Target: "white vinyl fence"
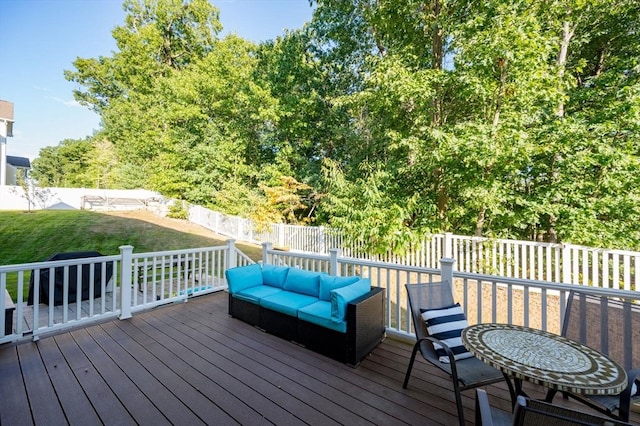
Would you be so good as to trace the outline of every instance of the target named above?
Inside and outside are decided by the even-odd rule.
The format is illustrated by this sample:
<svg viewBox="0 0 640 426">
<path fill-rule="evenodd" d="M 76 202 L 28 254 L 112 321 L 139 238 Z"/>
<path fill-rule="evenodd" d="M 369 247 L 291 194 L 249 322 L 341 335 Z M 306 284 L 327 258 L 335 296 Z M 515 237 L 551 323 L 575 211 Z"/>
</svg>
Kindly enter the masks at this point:
<svg viewBox="0 0 640 426">
<path fill-rule="evenodd" d="M 347 244 L 339 230 L 329 228 L 278 224 L 269 225 L 267 230 L 261 230 L 248 219 L 223 214 L 198 206 L 190 206 L 189 220 L 222 235 L 258 244 L 266 242 L 281 250 L 327 255 L 332 248 L 339 248 L 346 257 L 425 268 L 438 268 L 440 258 L 453 258 L 457 260 L 458 270 L 462 272 L 496 275 L 513 278 L 628 290 L 640 290 L 640 252 L 596 248 L 574 245 L 462 236 L 450 233 L 425 235 L 422 241 L 413 247 L 408 247 L 406 253 L 400 256 L 390 253 L 384 256 L 369 256 L 360 248 L 362 244 L 355 243 Z"/>
<path fill-rule="evenodd" d="M 31 184 L 27 189 L 27 193 L 22 186 L 0 186 L 0 210 L 18 210 L 67 209 L 118 210 L 132 210 L 151 207 L 160 208 L 161 204 L 165 201 L 159 193 L 143 189 L 127 190 L 84 188 L 73 188 L 39 187 Z"/>
</svg>

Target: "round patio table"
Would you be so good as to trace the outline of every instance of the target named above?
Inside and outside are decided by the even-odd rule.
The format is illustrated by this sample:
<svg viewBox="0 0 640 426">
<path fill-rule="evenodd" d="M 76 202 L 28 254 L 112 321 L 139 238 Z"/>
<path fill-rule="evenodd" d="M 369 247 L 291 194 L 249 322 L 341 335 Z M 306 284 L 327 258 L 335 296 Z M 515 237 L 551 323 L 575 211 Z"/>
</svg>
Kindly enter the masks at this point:
<svg viewBox="0 0 640 426">
<path fill-rule="evenodd" d="M 524 380 L 558 390 L 572 393 L 594 395 L 613 395 L 621 393 L 627 386 L 627 375 L 623 368 L 604 354 L 567 338 L 544 331 L 515 325 L 486 323 L 469 326 L 462 331 L 462 340 L 464 345 L 472 354 L 486 363 L 502 371 L 509 385 L 513 401 L 517 395 L 523 395 L 521 380 Z M 515 395 L 509 378 L 514 378 L 515 386 Z"/>
</svg>

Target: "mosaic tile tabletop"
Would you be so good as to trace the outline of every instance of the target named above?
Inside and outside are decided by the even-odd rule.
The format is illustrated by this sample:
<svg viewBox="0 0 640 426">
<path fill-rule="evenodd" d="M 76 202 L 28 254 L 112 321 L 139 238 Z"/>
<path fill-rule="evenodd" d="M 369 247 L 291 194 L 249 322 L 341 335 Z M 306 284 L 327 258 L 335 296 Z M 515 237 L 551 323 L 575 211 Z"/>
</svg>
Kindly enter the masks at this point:
<svg viewBox="0 0 640 426">
<path fill-rule="evenodd" d="M 519 326 L 503 324 L 478 324 L 467 327 L 462 333 L 463 344 L 473 354 L 486 363 L 513 377 L 550 387 L 561 391 L 597 395 L 612 395 L 621 393 L 627 385 L 627 376 L 623 368 L 600 352 L 563 337 L 543 331 Z"/>
</svg>

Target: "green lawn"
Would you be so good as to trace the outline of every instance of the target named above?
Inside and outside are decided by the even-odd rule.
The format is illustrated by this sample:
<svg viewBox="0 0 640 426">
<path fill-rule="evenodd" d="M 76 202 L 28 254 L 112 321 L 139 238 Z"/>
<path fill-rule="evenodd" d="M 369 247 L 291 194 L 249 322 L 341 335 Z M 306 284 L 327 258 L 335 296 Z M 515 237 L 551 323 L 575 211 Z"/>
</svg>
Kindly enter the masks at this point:
<svg viewBox="0 0 640 426">
<path fill-rule="evenodd" d="M 135 253 L 141 253 L 222 245 L 227 243 L 223 240 L 206 237 L 161 226 L 141 220 L 87 211 L 52 211 L 26 213 L 19 211 L 0 211 L 0 265 L 8 265 L 44 261 L 55 253 L 81 251 L 97 251 L 105 255 L 119 254 L 119 246 L 132 244 Z M 238 244 L 238 248 L 254 260 L 259 260 L 261 256 L 261 249 L 255 246 Z M 6 286 L 11 294 L 15 296 L 15 283 L 10 279 Z"/>
</svg>

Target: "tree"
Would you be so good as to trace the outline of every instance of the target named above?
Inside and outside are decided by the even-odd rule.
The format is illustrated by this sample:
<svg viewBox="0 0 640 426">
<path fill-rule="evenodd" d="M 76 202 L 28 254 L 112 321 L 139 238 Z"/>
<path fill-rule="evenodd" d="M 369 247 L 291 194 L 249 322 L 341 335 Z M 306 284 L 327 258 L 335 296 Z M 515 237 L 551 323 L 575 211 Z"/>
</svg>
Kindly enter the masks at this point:
<svg viewBox="0 0 640 426">
<path fill-rule="evenodd" d="M 28 211 L 30 213 L 34 207 L 38 206 L 41 208 L 45 208 L 48 201 L 51 196 L 51 191 L 41 187 L 32 179 L 26 174 L 22 173 L 17 173 L 17 184 L 20 189 L 12 188 L 11 190 L 16 193 L 27 201 Z"/>
<path fill-rule="evenodd" d="M 40 186 L 65 187 L 91 187 L 95 186 L 95 179 L 87 173 L 89 165 L 94 157 L 94 149 L 92 137 L 88 137 L 80 140 L 65 139 L 56 147 L 46 147 L 40 150 L 39 157 L 33 161 L 31 173 L 31 177 L 37 181 Z"/>
<path fill-rule="evenodd" d="M 109 57 L 77 60 L 66 76 L 84 88 L 76 92 L 77 99 L 100 113 L 105 131 L 85 148 L 68 143 L 44 152 L 36 169 L 42 178 L 75 185 L 95 179 L 127 185 L 142 185 L 185 200 L 262 220 L 327 223 L 344 228 L 355 240 L 364 240 L 371 252 L 401 251 L 419 234 L 436 231 L 637 248 L 640 244 L 638 196 L 639 85 L 640 5 L 630 0 L 511 1 L 455 2 L 443 0 L 314 0 L 314 19 L 303 28 L 257 46 L 236 36 L 216 38 L 221 28 L 217 10 L 205 0 L 125 1 L 126 21 L 112 32 L 119 48 Z M 67 165 L 75 157 L 76 169 Z"/>
<path fill-rule="evenodd" d="M 339 99 L 350 108 L 357 143 L 349 149 L 355 161 L 344 168 L 344 178 L 365 195 L 371 183 L 361 170 L 384 170 L 390 183 L 380 188 L 389 199 L 387 205 L 415 206 L 409 220 L 395 223 L 399 231 L 417 226 L 466 233 L 581 242 L 599 240 L 602 233 L 619 237 L 621 232 L 608 232 L 621 226 L 631 238 L 618 238 L 626 244 L 638 235 L 634 225 L 622 225 L 617 211 L 634 218 L 635 180 L 626 172 L 636 160 L 637 115 L 629 114 L 636 100 L 637 66 L 629 49 L 637 48 L 638 4 L 622 0 L 604 5 L 601 1 L 551 3 L 534 1 L 509 2 L 499 0 L 484 2 L 409 2 L 394 12 L 387 11 L 385 1 L 367 2 L 319 1 L 319 17 L 332 21 L 315 24 L 333 37 L 326 42 L 332 53 L 352 49 L 344 58 L 364 58 L 353 69 L 364 70 L 357 90 Z M 362 224 L 361 212 L 344 209 L 339 213 Z M 353 25 L 365 34 L 358 45 Z M 614 209 L 604 208 L 603 199 L 620 206 Z M 440 60 L 453 62 L 453 66 L 439 68 Z M 630 142 L 615 146 L 612 140 Z"/>
<path fill-rule="evenodd" d="M 175 74 L 200 60 L 213 50 L 216 35 L 221 29 L 218 17 L 218 10 L 206 0 L 193 0 L 186 2 L 179 0 L 126 0 L 123 5 L 126 13 L 125 24 L 114 29 L 112 33 L 119 49 L 112 56 L 89 59 L 78 58 L 74 63 L 76 71 L 65 71 L 66 78 L 87 88 L 73 92 L 76 99 L 101 114 L 106 137 L 114 145 L 119 156 L 127 162 L 145 171 L 148 177 L 155 170 L 162 169 L 163 159 L 162 151 L 171 144 L 171 120 L 174 114 L 170 81 Z"/>
</svg>

